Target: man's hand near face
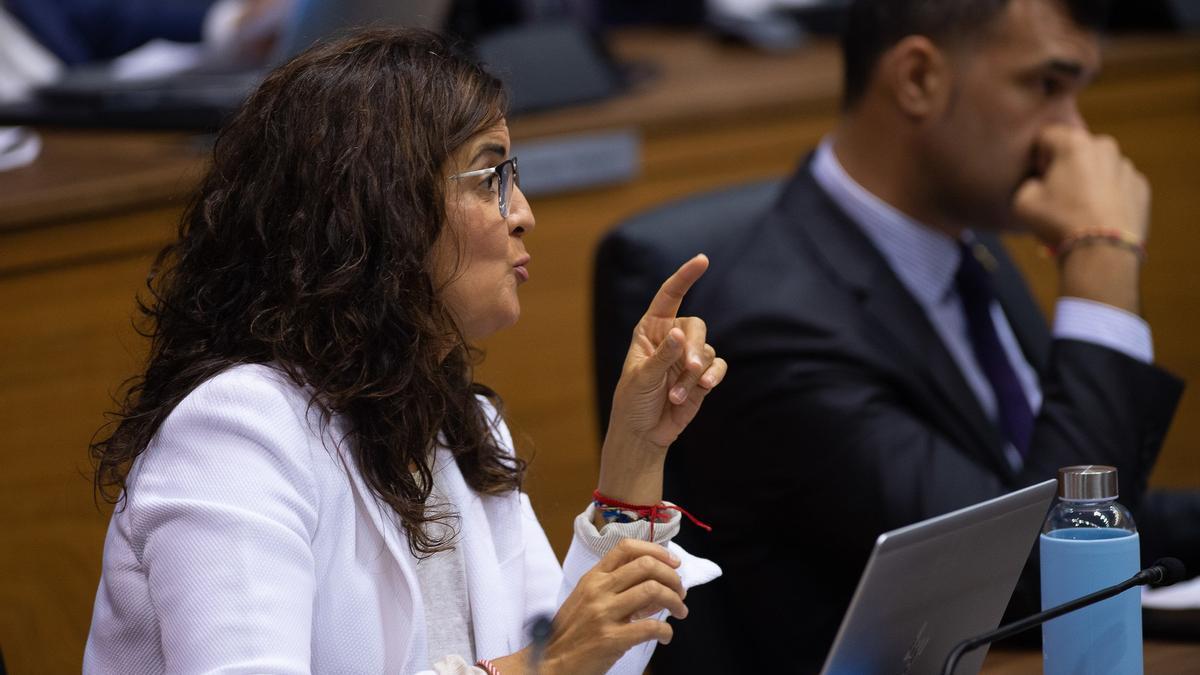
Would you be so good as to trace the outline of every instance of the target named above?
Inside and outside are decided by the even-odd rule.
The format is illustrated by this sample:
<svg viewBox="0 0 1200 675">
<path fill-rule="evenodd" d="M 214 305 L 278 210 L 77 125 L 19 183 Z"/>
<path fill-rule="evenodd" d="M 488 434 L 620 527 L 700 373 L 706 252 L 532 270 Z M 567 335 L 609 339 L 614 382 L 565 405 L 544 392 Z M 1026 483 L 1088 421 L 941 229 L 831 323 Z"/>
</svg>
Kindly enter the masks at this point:
<svg viewBox="0 0 1200 675">
<path fill-rule="evenodd" d="M 1150 193 L 1148 181 L 1121 152 L 1112 137 L 1092 135 L 1083 129 L 1064 126 L 1050 126 L 1038 138 L 1036 151 L 1042 171 L 1040 176 L 1028 179 L 1016 192 L 1014 212 L 1045 245 L 1054 248 L 1069 238 L 1084 233 L 1123 232 L 1142 243 L 1148 236 Z M 1060 295 L 1100 302 L 1136 313 L 1140 310 L 1138 287 L 1140 260 L 1133 250 L 1102 238 L 1084 240 L 1061 258 Z"/>
</svg>

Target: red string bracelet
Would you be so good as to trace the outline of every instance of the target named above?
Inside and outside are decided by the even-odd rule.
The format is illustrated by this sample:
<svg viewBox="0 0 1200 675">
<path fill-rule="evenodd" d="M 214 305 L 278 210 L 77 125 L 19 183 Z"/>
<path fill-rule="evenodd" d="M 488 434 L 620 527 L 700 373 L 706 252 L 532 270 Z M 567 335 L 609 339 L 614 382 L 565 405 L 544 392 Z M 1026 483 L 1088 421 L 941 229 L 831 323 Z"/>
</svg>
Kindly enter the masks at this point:
<svg viewBox="0 0 1200 675">
<path fill-rule="evenodd" d="M 606 507 L 619 509 L 635 513 L 640 517 L 649 519 L 650 525 L 650 531 L 649 535 L 650 541 L 654 541 L 654 526 L 656 522 L 666 522 L 670 518 L 669 514 L 662 513 L 662 511 L 673 510 L 680 512 L 695 524 L 706 531 L 711 532 L 712 527 L 700 521 L 685 509 L 679 506 L 664 502 L 653 505 L 638 505 L 630 504 L 609 498 L 596 489 L 593 493 L 593 499 L 599 505 Z"/>
<path fill-rule="evenodd" d="M 490 675 L 501 675 L 499 669 L 487 659 L 480 659 L 476 662 L 476 666 L 482 669 Z"/>
</svg>

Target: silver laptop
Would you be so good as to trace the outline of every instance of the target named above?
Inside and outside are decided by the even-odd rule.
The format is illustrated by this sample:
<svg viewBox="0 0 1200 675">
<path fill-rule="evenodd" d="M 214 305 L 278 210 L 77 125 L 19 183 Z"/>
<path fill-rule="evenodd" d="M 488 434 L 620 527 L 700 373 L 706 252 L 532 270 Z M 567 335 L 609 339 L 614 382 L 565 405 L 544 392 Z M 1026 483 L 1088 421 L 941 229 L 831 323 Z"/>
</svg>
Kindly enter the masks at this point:
<svg viewBox="0 0 1200 675">
<path fill-rule="evenodd" d="M 1018 491 L 880 535 L 821 672 L 831 675 L 856 674 L 940 673 L 948 652 L 961 640 L 996 629 L 1056 492 L 1056 480 L 1050 480 Z M 986 654 L 984 647 L 963 657 L 955 673 L 978 673 Z"/>
</svg>

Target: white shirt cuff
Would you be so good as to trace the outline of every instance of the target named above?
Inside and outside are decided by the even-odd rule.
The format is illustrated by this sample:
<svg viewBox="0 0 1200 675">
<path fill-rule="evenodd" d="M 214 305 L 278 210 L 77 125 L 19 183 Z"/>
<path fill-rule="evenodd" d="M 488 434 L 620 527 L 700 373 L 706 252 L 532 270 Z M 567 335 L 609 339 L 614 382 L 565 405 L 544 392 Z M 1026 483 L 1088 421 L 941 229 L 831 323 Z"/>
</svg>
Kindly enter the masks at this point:
<svg viewBox="0 0 1200 675">
<path fill-rule="evenodd" d="M 588 505 L 584 512 L 577 516 L 574 523 L 575 533 L 585 546 L 598 557 L 603 557 L 623 539 L 630 538 L 646 541 L 651 540 L 650 535 L 651 529 L 649 520 L 642 520 L 626 523 L 611 522 L 606 524 L 598 531 L 594 524 L 595 503 Z M 653 530 L 653 542 L 665 546 L 680 530 L 682 514 L 676 510 L 669 510 L 670 518 L 667 522 L 655 523 Z"/>
<path fill-rule="evenodd" d="M 1153 346 L 1150 326 L 1144 319 L 1132 313 L 1107 304 L 1079 298 L 1065 297 L 1057 302 L 1052 336 L 1058 339 L 1068 339 L 1087 342 L 1114 350 L 1145 363 L 1153 362 Z"/>
</svg>

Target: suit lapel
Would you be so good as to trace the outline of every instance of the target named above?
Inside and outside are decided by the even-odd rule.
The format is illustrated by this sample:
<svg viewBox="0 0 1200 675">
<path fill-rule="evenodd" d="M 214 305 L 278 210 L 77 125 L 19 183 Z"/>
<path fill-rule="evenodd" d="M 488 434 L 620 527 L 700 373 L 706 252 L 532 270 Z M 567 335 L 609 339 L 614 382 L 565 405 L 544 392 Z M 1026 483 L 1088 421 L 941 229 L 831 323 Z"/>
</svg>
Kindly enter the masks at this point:
<svg viewBox="0 0 1200 675">
<path fill-rule="evenodd" d="M 887 279 L 881 273 L 864 299 L 862 307 L 879 330 L 874 334 L 881 349 L 903 359 L 923 373 L 932 385 L 929 389 L 936 400 L 930 408 L 931 415 L 943 418 L 947 427 L 957 431 L 947 434 L 960 443 L 967 443 L 968 447 L 983 448 L 987 456 L 1008 473 L 1009 465 L 1003 454 L 1003 440 L 997 428 L 986 415 L 955 362 L 920 307 L 896 279 Z M 950 416 L 943 411 L 952 411 Z"/>
<path fill-rule="evenodd" d="M 1039 374 L 1044 373 L 1048 364 L 1051 341 L 1051 335 L 1044 316 L 1034 301 L 1023 278 L 1007 253 L 1000 239 L 992 235 L 980 234 L 977 239 L 991 252 L 997 263 L 997 267 L 993 274 L 995 294 L 1019 343 L 1025 357 Z"/>
<path fill-rule="evenodd" d="M 818 252 L 830 274 L 851 290 L 860 301 L 868 327 L 866 337 L 874 346 L 879 358 L 890 370 L 901 373 L 914 371 L 920 374 L 920 386 L 932 400 L 912 402 L 925 407 L 927 414 L 939 421 L 940 430 L 956 443 L 975 450 L 1006 475 L 1012 471 L 1003 454 L 1003 441 L 999 432 L 984 413 L 976 397 L 920 306 L 890 269 L 884 259 L 852 220 L 826 195 L 813 178 L 807 162 L 788 187 L 782 201 L 784 212 L 792 215 L 795 231 L 809 238 L 806 248 Z M 902 360 L 906 367 L 896 368 L 895 360 Z"/>
</svg>

